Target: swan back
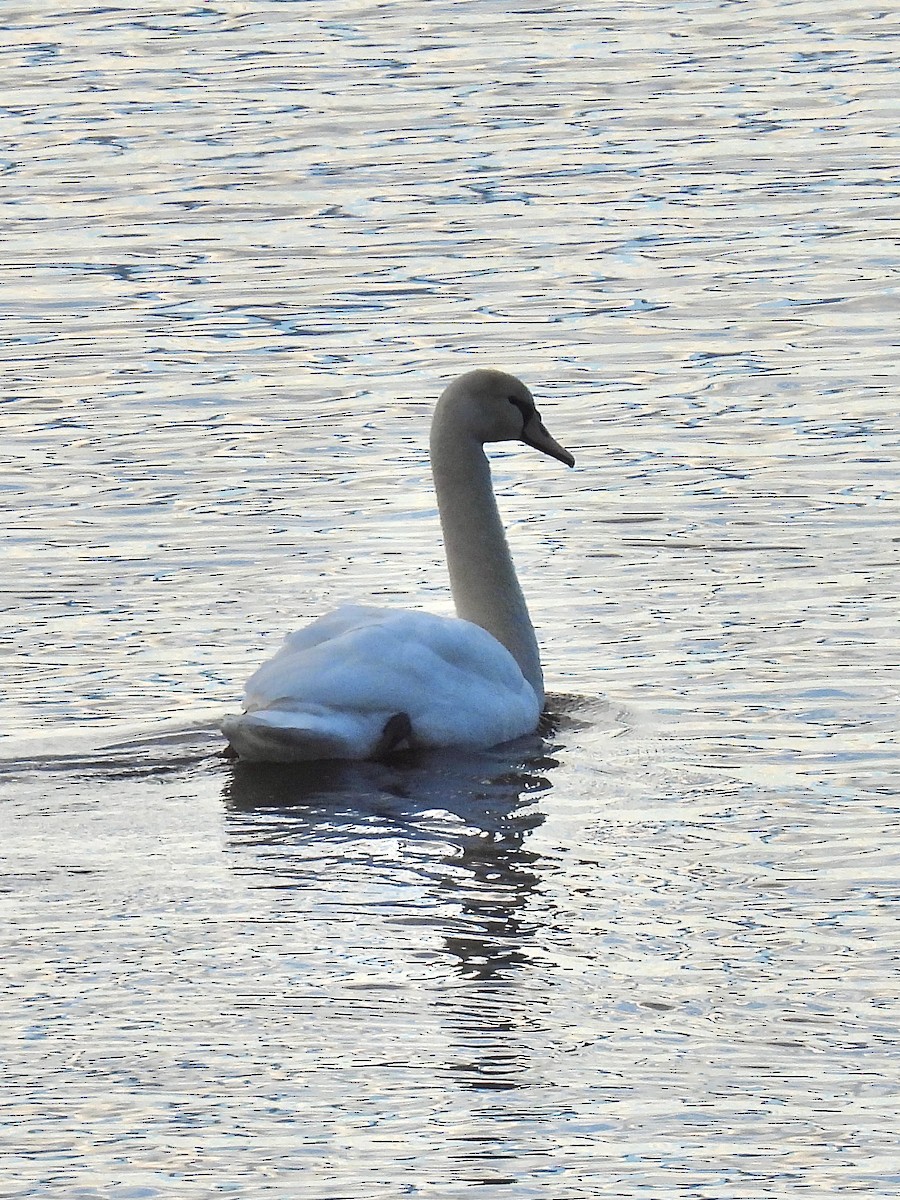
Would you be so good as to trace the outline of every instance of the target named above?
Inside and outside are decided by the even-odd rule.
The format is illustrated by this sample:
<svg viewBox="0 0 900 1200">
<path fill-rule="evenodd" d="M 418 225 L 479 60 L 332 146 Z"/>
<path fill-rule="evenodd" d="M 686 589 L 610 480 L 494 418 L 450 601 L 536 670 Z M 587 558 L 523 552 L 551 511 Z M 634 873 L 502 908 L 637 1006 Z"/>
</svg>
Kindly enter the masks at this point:
<svg viewBox="0 0 900 1200">
<path fill-rule="evenodd" d="M 366 759 L 377 755 L 392 718 L 404 717 L 404 746 L 485 748 L 533 731 L 541 712 L 538 699 L 509 652 L 482 628 L 460 620 L 426 613 L 349 605 L 333 611 L 286 638 L 282 648 L 251 677 L 246 686 L 244 714 L 227 720 L 222 727 L 236 751 L 245 759 L 293 761 L 322 758 Z"/>
</svg>

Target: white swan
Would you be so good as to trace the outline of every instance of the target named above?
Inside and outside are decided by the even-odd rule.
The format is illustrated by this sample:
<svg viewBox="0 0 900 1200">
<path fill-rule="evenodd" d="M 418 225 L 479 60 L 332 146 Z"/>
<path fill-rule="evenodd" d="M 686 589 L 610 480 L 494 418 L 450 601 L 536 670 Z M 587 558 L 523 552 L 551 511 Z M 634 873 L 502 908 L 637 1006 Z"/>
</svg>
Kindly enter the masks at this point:
<svg viewBox="0 0 900 1200">
<path fill-rule="evenodd" d="M 247 681 L 243 714 L 225 719 L 221 727 L 234 754 L 246 760 L 283 762 L 319 759 L 368 759 L 402 748 L 458 746 L 483 749 L 534 731 L 545 699 L 537 641 L 515 572 L 494 497 L 484 443 L 517 439 L 572 467 L 575 459 L 546 431 L 529 390 L 517 379 L 500 371 L 480 369 L 464 374 L 445 389 L 437 404 L 431 428 L 431 461 L 457 619 L 420 612 L 347 605 L 288 636 L 280 650 Z"/>
</svg>

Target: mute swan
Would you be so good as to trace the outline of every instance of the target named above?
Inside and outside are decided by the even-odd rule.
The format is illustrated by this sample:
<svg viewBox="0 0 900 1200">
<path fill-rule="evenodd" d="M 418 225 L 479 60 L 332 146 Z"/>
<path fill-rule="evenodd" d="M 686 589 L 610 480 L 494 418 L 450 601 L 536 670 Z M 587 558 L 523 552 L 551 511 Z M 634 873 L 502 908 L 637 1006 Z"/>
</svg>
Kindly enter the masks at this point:
<svg viewBox="0 0 900 1200">
<path fill-rule="evenodd" d="M 528 389 L 517 378 L 495 370 L 478 369 L 461 376 L 448 386 L 438 401 L 431 426 L 430 455 L 457 618 L 448 618 L 423 612 L 345 605 L 288 636 L 279 651 L 259 668 L 246 684 L 244 713 L 224 719 L 221 727 L 233 753 L 245 760 L 279 762 L 324 759 L 375 759 L 395 749 L 456 746 L 483 749 L 534 731 L 545 699 L 537 641 L 515 572 L 494 497 L 484 442 L 518 440 L 572 467 L 575 459 L 547 433 Z"/>
</svg>

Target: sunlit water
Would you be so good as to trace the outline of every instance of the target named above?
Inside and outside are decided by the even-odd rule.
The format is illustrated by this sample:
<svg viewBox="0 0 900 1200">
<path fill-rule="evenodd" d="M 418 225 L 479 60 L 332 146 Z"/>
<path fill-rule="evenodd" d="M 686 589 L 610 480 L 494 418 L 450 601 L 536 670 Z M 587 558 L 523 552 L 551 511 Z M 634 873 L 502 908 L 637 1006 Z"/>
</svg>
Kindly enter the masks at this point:
<svg viewBox="0 0 900 1200">
<path fill-rule="evenodd" d="M 194 7 L 22 6 L 1 15 L 2 259 L 2 763 L 4 1197 L 279 1197 L 742 1198 L 900 1195 L 897 1082 L 898 530 L 897 514 L 898 22 L 894 11 L 845 0 L 630 5 L 260 3 Z M 495 480 L 544 653 L 551 712 L 538 737 L 481 756 L 441 755 L 361 767 L 252 768 L 220 759 L 215 717 L 237 705 L 242 681 L 290 628 L 343 599 L 450 609 L 425 451 L 430 407 L 446 379 L 478 362 L 510 368 L 532 385 L 551 431 L 577 455 L 576 472 L 513 447 L 494 454 Z"/>
</svg>

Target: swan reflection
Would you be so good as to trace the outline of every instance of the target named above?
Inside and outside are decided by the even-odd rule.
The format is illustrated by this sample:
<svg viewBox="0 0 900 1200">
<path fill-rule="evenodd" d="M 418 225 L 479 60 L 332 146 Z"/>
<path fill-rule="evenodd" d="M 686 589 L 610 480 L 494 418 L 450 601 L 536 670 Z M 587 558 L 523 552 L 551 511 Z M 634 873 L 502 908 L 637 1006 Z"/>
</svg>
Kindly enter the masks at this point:
<svg viewBox="0 0 900 1200">
<path fill-rule="evenodd" d="M 543 736 L 537 734 L 508 745 L 477 753 L 443 752 L 400 756 L 389 762 L 336 762 L 292 765 L 232 763 L 224 790 L 229 837 L 238 869 L 260 887 L 309 888 L 324 847 L 339 879 L 361 870 L 360 855 L 369 855 L 369 880 L 395 884 L 402 876 L 423 889 L 414 919 L 429 919 L 428 909 L 440 923 L 444 946 L 462 974 L 474 979 L 488 979 L 526 960 L 530 932 L 523 911 L 540 878 L 540 855 L 526 848 L 527 836 L 546 819 L 534 801 L 552 786 L 551 775 L 557 765 Z M 401 847 L 386 873 L 382 843 L 389 841 Z"/>
<path fill-rule="evenodd" d="M 443 811 L 480 826 L 486 831 L 504 829 L 513 813 L 551 785 L 545 774 L 557 764 L 543 753 L 543 741 L 535 737 L 536 746 L 523 747 L 521 739 L 513 752 L 504 746 L 494 750 L 464 753 L 459 750 L 399 755 L 385 762 L 327 762 L 292 764 L 260 764 L 234 761 L 223 794 L 231 814 L 278 813 L 281 820 L 290 817 L 297 831 L 314 832 L 319 816 L 351 830 L 361 818 L 382 817 L 406 824 L 427 813 Z M 255 823 L 249 819 L 245 823 L 249 829 Z"/>
<path fill-rule="evenodd" d="M 442 752 L 400 756 L 388 762 L 340 762 L 290 765 L 231 763 L 224 791 L 227 831 L 234 869 L 257 890 L 270 889 L 278 917 L 289 915 L 297 927 L 298 979 L 321 958 L 328 976 L 349 973 L 358 1020 L 381 1011 L 389 994 L 415 1011 L 424 993 L 445 1034 L 444 1060 L 438 1068 L 465 1090 L 511 1090 L 527 1085 L 531 1064 L 529 1029 L 546 1001 L 535 896 L 555 863 L 528 843 L 545 818 L 542 808 L 558 767 L 556 732 L 560 724 L 568 728 L 575 719 L 558 708 L 556 718 L 544 718 L 539 734 L 478 753 Z"/>
</svg>

